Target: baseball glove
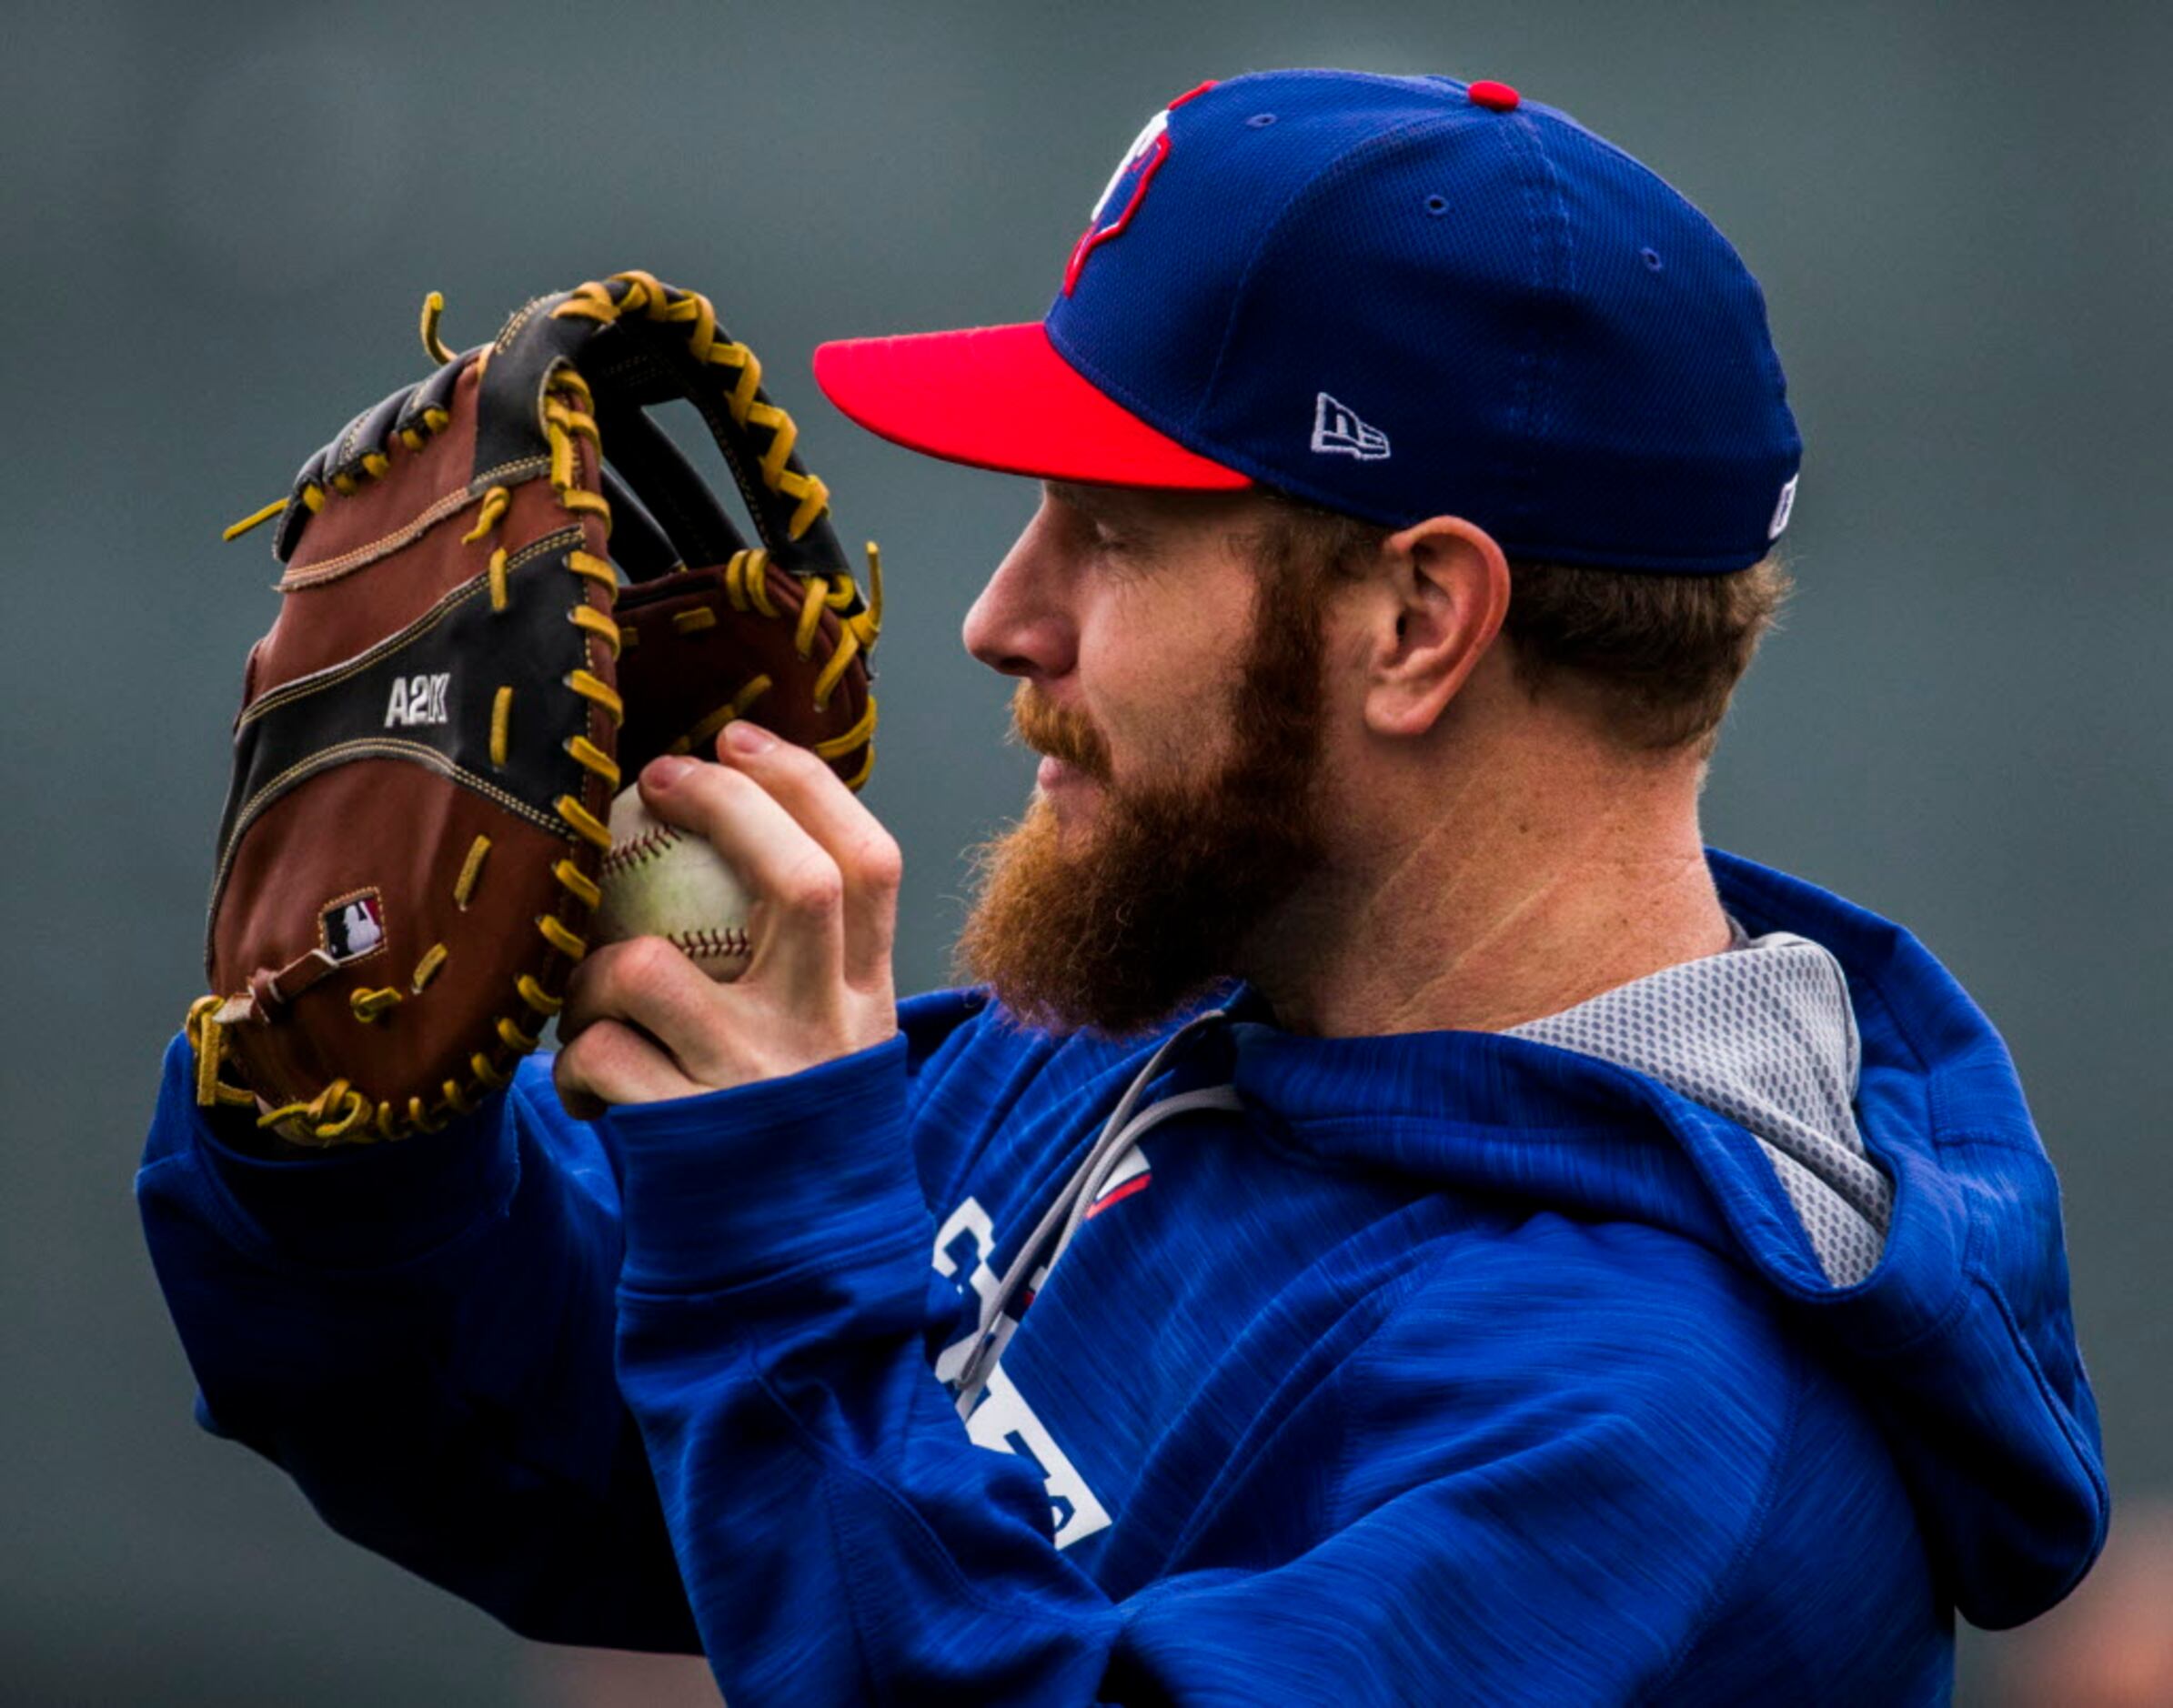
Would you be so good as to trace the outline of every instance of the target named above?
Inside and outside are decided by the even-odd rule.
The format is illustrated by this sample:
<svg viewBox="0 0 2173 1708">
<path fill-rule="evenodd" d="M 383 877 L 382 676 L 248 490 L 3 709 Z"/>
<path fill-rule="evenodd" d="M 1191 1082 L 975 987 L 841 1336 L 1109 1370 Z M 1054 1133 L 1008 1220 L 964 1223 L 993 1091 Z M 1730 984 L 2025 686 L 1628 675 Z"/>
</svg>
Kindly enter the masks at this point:
<svg viewBox="0 0 2173 1708">
<path fill-rule="evenodd" d="M 470 1110 L 532 1049 L 587 946 L 611 798 L 652 756 L 698 749 L 742 713 L 821 755 L 856 789 L 870 773 L 876 714 L 867 659 L 880 624 L 880 561 L 870 543 L 865 598 L 831 531 L 827 490 L 794 454 L 795 425 L 761 391 L 757 358 L 723 331 L 705 297 L 633 271 L 528 304 L 488 347 L 455 356 L 438 338 L 438 297 L 425 303 L 423 341 L 442 367 L 359 415 L 298 472 L 291 497 L 228 529 L 229 538 L 277 516 L 280 612 L 248 658 L 206 926 L 207 994 L 188 1010 L 199 1103 L 246 1107 L 286 1140 L 309 1145 L 400 1139 Z M 692 403 L 721 449 L 760 542 L 753 547 L 644 407 L 677 398 Z"/>
</svg>

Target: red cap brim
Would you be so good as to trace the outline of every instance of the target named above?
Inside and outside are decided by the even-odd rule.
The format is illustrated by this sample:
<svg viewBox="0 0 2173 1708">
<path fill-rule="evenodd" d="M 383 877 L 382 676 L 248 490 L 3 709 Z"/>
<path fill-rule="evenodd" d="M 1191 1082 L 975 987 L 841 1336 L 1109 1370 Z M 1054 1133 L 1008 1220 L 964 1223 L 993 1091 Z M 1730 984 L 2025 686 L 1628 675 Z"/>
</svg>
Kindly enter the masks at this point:
<svg viewBox="0 0 2173 1708">
<path fill-rule="evenodd" d="M 1056 351 L 1041 323 L 826 343 L 814 352 L 814 377 L 830 400 L 859 425 L 910 449 L 970 466 L 1050 479 L 1125 486 L 1226 490 L 1252 485 L 1248 477 L 1185 448 L 1096 389 Z"/>
</svg>

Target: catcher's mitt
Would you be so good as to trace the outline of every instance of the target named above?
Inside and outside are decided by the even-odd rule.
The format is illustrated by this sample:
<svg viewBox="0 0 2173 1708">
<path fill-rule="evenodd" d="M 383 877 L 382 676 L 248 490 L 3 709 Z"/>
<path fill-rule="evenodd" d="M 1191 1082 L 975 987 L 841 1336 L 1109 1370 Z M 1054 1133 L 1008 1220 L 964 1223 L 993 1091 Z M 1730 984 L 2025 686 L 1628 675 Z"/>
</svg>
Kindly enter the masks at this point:
<svg viewBox="0 0 2173 1708">
<path fill-rule="evenodd" d="M 206 962 L 213 991 L 189 1010 L 199 1103 L 247 1106 L 286 1140 L 312 1145 L 404 1137 L 470 1110 L 533 1046 L 583 953 L 611 797 L 652 756 L 694 749 L 741 713 L 821 754 L 855 788 L 868 776 L 875 717 L 867 661 L 880 619 L 880 565 L 871 544 L 865 600 L 829 526 L 827 490 L 794 456 L 795 426 L 761 391 L 756 357 L 718 327 L 709 301 L 634 271 L 528 304 L 488 347 L 455 357 L 438 339 L 436 295 L 424 307 L 423 340 L 443 367 L 360 415 L 299 471 L 292 496 L 228 532 L 279 516 L 280 613 L 249 656 L 209 911 Z M 722 449 L 761 541 L 752 549 L 702 481 L 642 409 L 676 397 L 692 402 Z"/>
</svg>

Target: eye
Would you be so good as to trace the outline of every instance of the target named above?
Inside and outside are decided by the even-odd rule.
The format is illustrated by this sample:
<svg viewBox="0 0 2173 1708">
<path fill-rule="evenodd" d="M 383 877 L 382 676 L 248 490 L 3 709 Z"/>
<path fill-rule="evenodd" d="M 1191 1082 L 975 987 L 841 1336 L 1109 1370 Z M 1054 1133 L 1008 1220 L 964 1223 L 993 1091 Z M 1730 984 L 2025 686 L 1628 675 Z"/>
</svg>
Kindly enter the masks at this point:
<svg viewBox="0 0 2173 1708">
<path fill-rule="evenodd" d="M 1090 511 L 1081 507 L 1072 511 L 1072 541 L 1082 560 L 1092 565 L 1096 572 L 1114 580 L 1132 580 L 1142 575 L 1154 561 L 1153 537 L 1128 517 L 1102 511 Z"/>
<path fill-rule="evenodd" d="M 1134 536 L 1103 522 L 1097 521 L 1091 531 L 1091 543 L 1095 555 L 1108 564 L 1122 568 L 1134 568 L 1141 555 L 1139 543 Z"/>
</svg>

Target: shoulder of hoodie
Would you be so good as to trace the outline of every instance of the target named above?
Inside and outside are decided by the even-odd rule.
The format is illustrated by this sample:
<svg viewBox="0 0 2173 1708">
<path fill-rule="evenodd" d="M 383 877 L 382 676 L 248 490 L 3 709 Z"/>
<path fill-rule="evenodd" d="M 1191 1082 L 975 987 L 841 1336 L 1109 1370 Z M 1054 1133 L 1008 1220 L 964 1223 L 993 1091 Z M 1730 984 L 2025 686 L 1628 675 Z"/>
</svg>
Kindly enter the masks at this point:
<svg viewBox="0 0 2173 1708">
<path fill-rule="evenodd" d="M 1671 1654 L 1642 1701 L 1793 1700 L 1815 1679 L 1846 1700 L 1868 1682 L 1944 1678 L 1951 1643 L 1947 1612 L 1920 1514 L 1871 1410 L 1813 1334 L 1756 1275 L 1723 1253 L 1661 1228 L 1505 1206 L 1463 1234 L 1446 1232 L 1390 1288 L 1374 1330 L 1336 1372 L 1337 1469 L 1329 1522 L 1338 1529 L 1413 1497 L 1465 1534 L 1456 1547 L 1494 1562 L 1500 1580 L 1565 1605 L 1585 1604 L 1597 1625 L 1618 1616 L 1649 1629 Z"/>
<path fill-rule="evenodd" d="M 1346 1521 L 1421 1482 L 1470 1474 L 1512 1510 L 1532 1513 L 1559 1493 L 1565 1521 L 1605 1530 L 1610 1517 L 1664 1536 L 1685 1565 L 1701 1564 L 1707 1582 L 1739 1600 L 1780 1592 L 1803 1571 L 1846 1565 L 1898 1583 L 1921 1581 L 1921 1552 L 1900 1477 L 1864 1403 L 1755 1274 L 1694 1241 L 1653 1226 L 1506 1207 L 1442 1231 L 1382 1293 L 1375 1326 L 1334 1375 L 1344 1438 L 1339 1504 Z"/>
</svg>

